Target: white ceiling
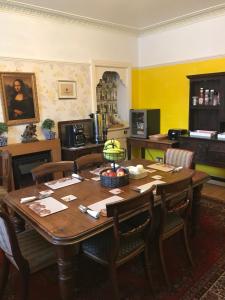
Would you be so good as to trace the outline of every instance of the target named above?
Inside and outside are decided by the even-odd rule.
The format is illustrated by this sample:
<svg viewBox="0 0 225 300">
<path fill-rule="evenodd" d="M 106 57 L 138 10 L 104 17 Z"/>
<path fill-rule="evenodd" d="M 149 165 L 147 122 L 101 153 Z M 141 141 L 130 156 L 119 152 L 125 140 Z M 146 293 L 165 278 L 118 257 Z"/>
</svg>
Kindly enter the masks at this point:
<svg viewBox="0 0 225 300">
<path fill-rule="evenodd" d="M 40 10 L 44 10 L 52 13 L 70 16 L 75 18 L 93 21 L 99 23 L 103 23 L 141 31 L 165 24 L 195 16 L 225 8 L 225 1 L 219 0 L 110 0 L 26 0 L 21 1 L 7 0 L 5 2 L 28 7 L 29 8 Z"/>
</svg>

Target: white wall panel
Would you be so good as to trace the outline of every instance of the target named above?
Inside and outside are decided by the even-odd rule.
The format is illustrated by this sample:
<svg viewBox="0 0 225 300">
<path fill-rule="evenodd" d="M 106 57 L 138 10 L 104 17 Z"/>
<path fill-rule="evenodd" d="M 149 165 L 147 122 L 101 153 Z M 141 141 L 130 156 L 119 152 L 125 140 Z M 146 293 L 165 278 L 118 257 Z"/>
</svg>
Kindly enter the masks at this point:
<svg viewBox="0 0 225 300">
<path fill-rule="evenodd" d="M 187 25 L 178 25 L 173 27 L 143 35 L 138 38 L 139 57 L 138 64 L 140 67 L 157 65 L 197 59 L 202 59 L 210 57 L 223 56 L 225 55 L 225 40 L 223 37 L 223 33 L 225 30 L 225 15 L 208 20 L 200 21 Z"/>
<path fill-rule="evenodd" d="M 95 59 L 128 62 L 137 66 L 137 39 L 133 34 L 99 26 L 81 23 L 61 17 L 46 16 L 44 13 L 39 15 L 14 12 L 10 12 L 0 11 L 0 56 L 50 60 L 62 61 L 85 62 L 90 62 L 91 59 Z"/>
</svg>

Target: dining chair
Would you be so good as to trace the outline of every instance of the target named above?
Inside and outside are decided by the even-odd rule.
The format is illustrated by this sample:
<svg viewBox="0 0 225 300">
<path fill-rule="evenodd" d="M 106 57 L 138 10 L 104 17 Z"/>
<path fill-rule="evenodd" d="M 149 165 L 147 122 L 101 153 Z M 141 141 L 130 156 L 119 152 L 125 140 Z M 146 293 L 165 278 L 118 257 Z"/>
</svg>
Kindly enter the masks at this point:
<svg viewBox="0 0 225 300">
<path fill-rule="evenodd" d="M 153 288 L 150 268 L 149 249 L 150 244 L 149 241 L 152 233 L 153 223 L 153 191 L 154 187 L 153 187 L 144 193 L 136 195 L 128 200 L 111 203 L 106 205 L 107 218 L 112 218 L 113 224 L 113 228 L 105 231 L 88 239 L 81 244 L 81 251 L 91 259 L 104 266 L 108 267 L 109 272 L 113 288 L 114 296 L 115 299 L 119 299 L 119 291 L 117 281 L 117 268 L 124 264 L 138 255 L 143 254 L 145 271 L 151 287 Z M 137 218 L 138 215 L 142 213 L 146 211 L 145 218 Z"/>
<path fill-rule="evenodd" d="M 193 160 L 194 156 L 194 152 L 192 151 L 182 149 L 168 148 L 165 153 L 164 162 L 167 164 L 172 165 L 176 167 L 192 168 L 192 169 L 194 168 L 194 164 Z"/>
<path fill-rule="evenodd" d="M 160 221 L 158 237 L 158 243 L 160 259 L 164 275 L 165 280 L 169 289 L 170 287 L 170 283 L 165 262 L 163 245 L 164 241 L 181 231 L 183 233 L 184 243 L 188 258 L 192 266 L 194 265 L 190 248 L 187 231 L 188 220 L 190 216 L 190 212 L 192 203 L 192 177 L 194 174 L 194 170 L 191 175 L 184 177 L 186 178 L 169 183 L 161 184 L 157 186 L 156 195 L 160 196 L 161 200 L 160 213 Z"/>
<path fill-rule="evenodd" d="M 62 177 L 71 175 L 73 171 L 74 167 L 74 162 L 72 161 L 59 161 L 57 162 L 50 162 L 42 164 L 41 165 L 34 168 L 31 171 L 33 179 L 35 182 L 37 184 L 41 182 L 43 182 L 48 181 L 53 179 L 55 174 L 58 173 L 60 173 L 61 178 Z"/>
<path fill-rule="evenodd" d="M 20 299 L 24 300 L 28 299 L 28 295 L 29 281 L 30 274 L 37 272 L 55 263 L 56 261 L 53 246 L 45 240 L 34 230 L 27 230 L 21 233 L 16 235 L 14 228 L 12 224 L 8 215 L 0 211 L 0 249 L 3 254 L 3 262 L 2 273 L 0 285 L 0 299 L 4 299 L 3 298 L 4 291 L 6 287 L 9 275 L 10 263 L 18 270 L 21 276 L 21 295 Z"/>
<path fill-rule="evenodd" d="M 74 168 L 75 173 L 76 173 L 83 170 L 93 167 L 99 167 L 105 163 L 105 161 L 102 153 L 93 153 L 89 154 L 82 156 L 78 158 L 74 161 Z"/>
<path fill-rule="evenodd" d="M 12 161 L 11 154 L 6 150 L 3 151 L 0 151 L 0 207 L 1 209 L 4 204 L 4 209 L 7 209 L 2 200 L 6 195 L 8 192 L 12 190 L 13 181 L 12 178 Z"/>
</svg>

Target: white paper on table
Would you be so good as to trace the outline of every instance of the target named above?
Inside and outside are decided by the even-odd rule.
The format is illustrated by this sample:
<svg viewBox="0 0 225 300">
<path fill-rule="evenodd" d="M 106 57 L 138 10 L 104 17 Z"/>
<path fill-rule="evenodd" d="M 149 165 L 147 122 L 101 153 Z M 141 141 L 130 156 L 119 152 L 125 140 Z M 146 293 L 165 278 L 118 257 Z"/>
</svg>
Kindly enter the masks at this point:
<svg viewBox="0 0 225 300">
<path fill-rule="evenodd" d="M 90 174 L 98 175 L 99 176 L 101 171 L 102 171 L 107 167 L 101 167 L 97 168 L 88 172 L 92 173 Z"/>
<path fill-rule="evenodd" d="M 123 198 L 115 195 L 115 196 L 110 197 L 100 201 L 88 206 L 88 208 L 90 208 L 92 210 L 100 212 L 102 209 L 106 209 L 106 204 L 117 202 L 125 199 Z"/>
<path fill-rule="evenodd" d="M 56 180 L 45 183 L 45 185 L 54 190 L 55 189 L 57 189 L 68 186 L 74 184 L 82 182 L 76 178 L 62 178 L 57 180 Z"/>
<path fill-rule="evenodd" d="M 153 164 L 149 165 L 146 167 L 150 168 L 165 172 L 169 172 L 174 170 L 175 167 L 170 165 L 158 163 Z"/>
<path fill-rule="evenodd" d="M 49 197 L 44 199 L 35 201 L 28 205 L 28 207 L 41 217 L 44 217 L 57 212 L 67 209 L 68 207 L 52 197 Z"/>
<path fill-rule="evenodd" d="M 142 193 L 146 191 L 152 187 L 153 185 L 157 185 L 165 183 L 165 182 L 160 180 L 157 180 L 144 184 L 140 186 L 138 186 L 138 189 L 140 189 Z"/>
</svg>

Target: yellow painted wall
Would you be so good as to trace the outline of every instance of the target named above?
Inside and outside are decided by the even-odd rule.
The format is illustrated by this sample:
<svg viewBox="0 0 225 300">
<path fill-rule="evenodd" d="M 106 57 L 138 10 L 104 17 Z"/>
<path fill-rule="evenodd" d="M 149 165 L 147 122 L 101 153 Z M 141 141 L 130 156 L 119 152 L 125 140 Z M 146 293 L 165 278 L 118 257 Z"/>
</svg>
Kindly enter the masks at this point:
<svg viewBox="0 0 225 300">
<path fill-rule="evenodd" d="M 189 94 L 189 81 L 186 76 L 189 75 L 209 73 L 220 72 L 225 72 L 225 58 L 219 58 L 215 59 L 212 59 L 201 61 L 190 62 L 156 67 L 143 68 L 141 69 L 137 68 L 132 70 L 132 108 L 136 109 L 149 108 L 160 108 L 161 112 L 161 120 L 160 125 L 161 129 L 161 133 L 167 133 L 169 128 L 184 128 L 188 129 Z M 225 169 L 220 169 L 208 167 L 203 167 L 203 169 L 212 175 L 223 177 L 225 177 Z"/>
</svg>

